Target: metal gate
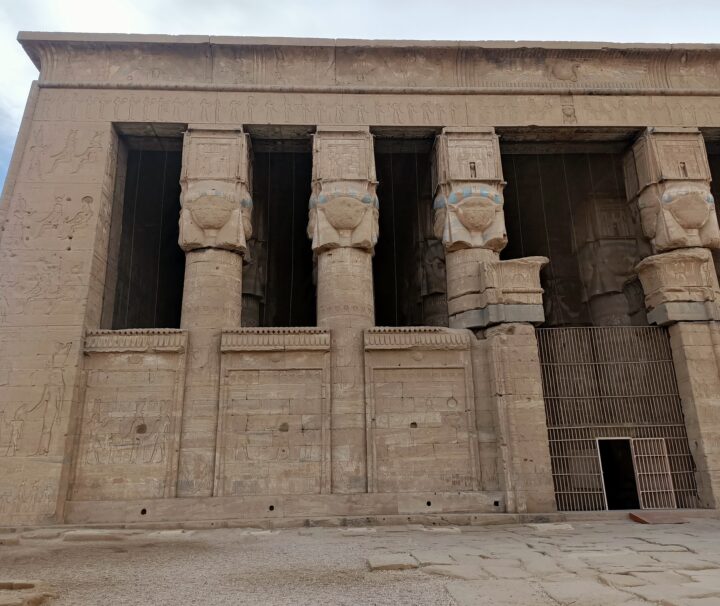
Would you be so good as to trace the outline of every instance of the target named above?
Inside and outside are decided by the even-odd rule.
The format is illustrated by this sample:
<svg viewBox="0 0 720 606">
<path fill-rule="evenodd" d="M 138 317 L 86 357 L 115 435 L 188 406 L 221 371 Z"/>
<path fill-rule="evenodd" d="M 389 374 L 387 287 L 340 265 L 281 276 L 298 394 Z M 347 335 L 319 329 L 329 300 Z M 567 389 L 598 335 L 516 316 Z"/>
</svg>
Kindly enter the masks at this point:
<svg viewBox="0 0 720 606">
<path fill-rule="evenodd" d="M 553 477 L 558 509 L 565 511 L 607 509 L 597 438 L 628 438 L 632 440 L 634 465 L 640 503 L 642 508 L 692 508 L 698 506 L 693 460 L 690 452 L 676 380 L 667 330 L 661 327 L 579 327 L 575 328 L 545 328 L 537 330 Z"/>
</svg>

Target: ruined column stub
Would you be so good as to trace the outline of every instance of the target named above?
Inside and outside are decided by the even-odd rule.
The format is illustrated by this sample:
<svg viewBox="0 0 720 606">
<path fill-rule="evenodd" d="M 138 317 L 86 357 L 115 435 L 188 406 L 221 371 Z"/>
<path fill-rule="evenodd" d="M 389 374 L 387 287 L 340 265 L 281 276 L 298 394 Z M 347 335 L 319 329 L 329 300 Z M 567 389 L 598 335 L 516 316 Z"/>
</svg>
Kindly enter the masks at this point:
<svg viewBox="0 0 720 606">
<path fill-rule="evenodd" d="M 467 248 L 483 248 L 498 252 L 504 248 L 507 242 L 503 210 L 503 198 L 502 191 L 504 186 L 498 137 L 492 128 L 469 129 L 465 128 L 445 128 L 436 139 L 433 160 L 434 229 L 437 238 L 442 240 L 447 250 L 451 251 Z"/>
<path fill-rule="evenodd" d="M 650 241 L 654 254 L 674 249 L 695 247 L 720 248 L 720 235 L 713 196 L 710 191 L 710 172 L 702 134 L 696 128 L 647 128 L 625 156 L 624 165 L 627 197 L 639 215 L 644 236 Z"/>
<path fill-rule="evenodd" d="M 211 130 L 190 127 L 184 135 L 183 157 L 180 229 L 179 244 L 186 251 L 208 248 L 227 250 L 245 255 L 247 251 L 247 241 L 252 235 L 251 215 L 252 209 L 251 187 L 250 138 L 240 130 Z"/>
<path fill-rule="evenodd" d="M 317 253 L 338 247 L 354 247 L 372 252 L 378 237 L 378 199 L 376 193 L 377 184 L 373 153 L 372 136 L 367 127 L 351 127 L 343 128 L 319 127 L 313 139 L 313 153 L 312 194 L 310 200 L 308 235 L 311 239 L 313 251 Z"/>
</svg>

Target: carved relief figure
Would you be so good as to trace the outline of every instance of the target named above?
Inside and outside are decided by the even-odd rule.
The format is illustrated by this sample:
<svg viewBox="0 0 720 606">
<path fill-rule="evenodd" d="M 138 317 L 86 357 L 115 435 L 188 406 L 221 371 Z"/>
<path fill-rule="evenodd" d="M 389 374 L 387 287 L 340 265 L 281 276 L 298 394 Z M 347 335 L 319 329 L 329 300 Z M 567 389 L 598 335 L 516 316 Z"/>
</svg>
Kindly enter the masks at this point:
<svg viewBox="0 0 720 606">
<path fill-rule="evenodd" d="M 28 161 L 26 173 L 29 177 L 38 179 L 42 178 L 42 161 L 44 157 L 47 146 L 44 142 L 43 130 L 41 125 L 34 134 L 33 140 L 28 149 Z"/>
<path fill-rule="evenodd" d="M 61 413 L 65 389 L 65 382 L 63 372 L 63 368 L 67 361 L 72 344 L 72 342 L 55 344 L 55 350 L 52 356 L 48 379 L 44 386 L 40 398 L 35 402 L 27 402 L 18 406 L 9 422 L 9 435 L 5 450 L 5 456 L 11 457 L 20 454 L 35 456 L 46 456 L 49 452 L 54 427 Z M 24 429 L 26 422 L 34 417 L 41 421 L 40 437 L 24 436 Z M 36 440 L 37 442 L 34 448 L 27 442 Z"/>
</svg>

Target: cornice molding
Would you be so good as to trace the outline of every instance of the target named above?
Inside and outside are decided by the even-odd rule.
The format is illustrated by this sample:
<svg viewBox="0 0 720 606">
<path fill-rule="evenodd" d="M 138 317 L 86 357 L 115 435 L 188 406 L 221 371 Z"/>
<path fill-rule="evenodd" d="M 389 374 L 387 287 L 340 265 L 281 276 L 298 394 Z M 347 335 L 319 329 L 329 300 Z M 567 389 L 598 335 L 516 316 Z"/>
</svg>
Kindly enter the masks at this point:
<svg viewBox="0 0 720 606">
<path fill-rule="evenodd" d="M 127 330 L 105 330 L 89 331 L 86 335 L 84 353 L 120 353 L 124 352 L 167 353 L 182 353 L 186 351 L 188 335 L 186 330 L 164 329 L 131 329 Z"/>
<path fill-rule="evenodd" d="M 300 351 L 304 350 L 325 351 L 330 351 L 330 333 L 322 329 L 313 328 L 242 328 L 223 331 L 221 339 L 221 352 L 270 351 Z"/>
<path fill-rule="evenodd" d="M 584 43 L 343 40 L 99 34 L 61 34 L 21 32 L 18 39 L 40 71 L 41 87 L 195 90 L 252 92 L 399 94 L 403 93 L 446 94 L 498 93 L 509 94 L 720 94 L 720 45 L 660 45 Z"/>
<path fill-rule="evenodd" d="M 411 327 L 407 328 L 376 328 L 364 330 L 364 347 L 366 351 L 374 350 L 433 349 L 443 350 L 456 349 L 468 349 L 470 345 L 470 335 L 469 331 L 442 328 L 422 327 Z"/>
</svg>

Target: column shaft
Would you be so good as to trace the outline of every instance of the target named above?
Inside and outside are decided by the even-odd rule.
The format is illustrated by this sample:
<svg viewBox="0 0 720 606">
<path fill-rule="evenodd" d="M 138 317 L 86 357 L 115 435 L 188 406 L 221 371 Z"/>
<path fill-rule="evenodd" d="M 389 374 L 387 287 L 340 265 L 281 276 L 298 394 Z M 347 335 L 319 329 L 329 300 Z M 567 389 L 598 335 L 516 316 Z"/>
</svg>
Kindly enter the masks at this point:
<svg viewBox="0 0 720 606">
<path fill-rule="evenodd" d="M 365 390 L 363 330 L 374 325 L 372 252 L 377 239 L 378 211 L 372 137 L 366 128 L 348 129 L 319 128 L 314 138 L 313 189 L 310 205 L 308 232 L 317 260 L 317 325 L 331 330 L 331 394 L 332 398 L 331 423 L 332 493 L 357 493 L 367 491 L 367 453 L 365 421 Z"/>
<path fill-rule="evenodd" d="M 367 486 L 365 466 L 366 454 L 363 330 L 374 325 L 373 285 L 372 278 L 372 258 L 370 252 L 354 248 L 337 248 L 322 253 L 318 256 L 317 323 L 319 327 L 330 329 L 332 336 L 331 352 L 332 360 L 332 446 L 331 450 L 333 491 L 341 493 L 365 492 Z"/>
<path fill-rule="evenodd" d="M 184 415 L 181 437 L 180 479 L 178 485 L 178 496 L 212 494 L 218 407 L 221 332 L 223 328 L 239 327 L 242 302 L 242 257 L 234 252 L 217 249 L 204 249 L 187 252 L 181 327 L 189 331 L 189 352 L 186 373 Z"/>
</svg>

